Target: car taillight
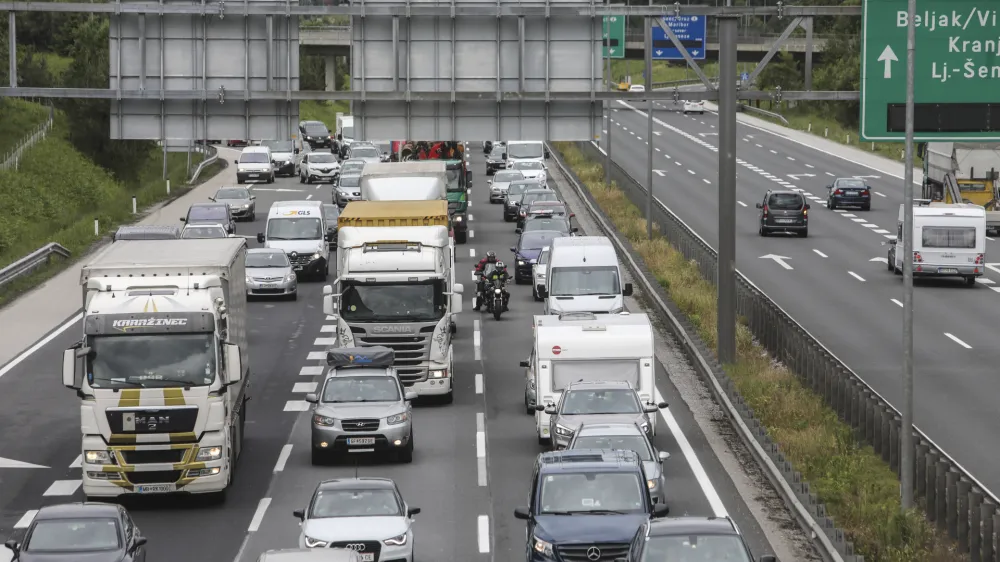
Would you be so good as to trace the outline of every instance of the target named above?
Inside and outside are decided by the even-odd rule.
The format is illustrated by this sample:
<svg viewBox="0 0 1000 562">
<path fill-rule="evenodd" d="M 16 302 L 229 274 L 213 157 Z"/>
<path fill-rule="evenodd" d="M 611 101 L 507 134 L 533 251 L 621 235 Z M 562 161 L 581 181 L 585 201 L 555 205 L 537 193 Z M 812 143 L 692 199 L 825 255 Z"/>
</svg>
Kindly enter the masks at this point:
<svg viewBox="0 0 1000 562">
<path fill-rule="evenodd" d="M 980 253 L 979 255 L 978 253 L 975 262 L 975 264 L 980 265 L 984 263 L 985 255 L 985 254 Z"/>
<path fill-rule="evenodd" d="M 803 209 L 803 216 L 806 217 L 808 216 L 809 210 L 807 209 Z"/>
<path fill-rule="evenodd" d="M 920 263 L 922 263 L 923 260 L 921 255 L 919 251 L 914 251 L 913 255 L 914 257 L 914 261 Z"/>
<path fill-rule="evenodd" d="M 840 189 L 836 189 L 834 192 L 835 195 L 842 195 L 843 193 L 844 192 Z"/>
<path fill-rule="evenodd" d="M 869 190 L 867 189 L 866 189 L 861 192 L 862 197 L 863 196 L 869 196 L 870 194 Z"/>
<path fill-rule="evenodd" d="M 762 210 L 762 214 L 766 217 L 768 213 L 768 207 L 765 205 Z"/>
</svg>

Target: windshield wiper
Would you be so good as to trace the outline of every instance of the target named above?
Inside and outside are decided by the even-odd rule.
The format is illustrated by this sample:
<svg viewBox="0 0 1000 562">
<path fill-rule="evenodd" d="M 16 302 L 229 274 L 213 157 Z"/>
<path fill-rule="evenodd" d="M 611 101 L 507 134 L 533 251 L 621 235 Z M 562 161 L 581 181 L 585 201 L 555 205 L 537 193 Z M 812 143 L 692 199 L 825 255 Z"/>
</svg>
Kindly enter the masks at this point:
<svg viewBox="0 0 1000 562">
<path fill-rule="evenodd" d="M 270 240 L 288 240 L 287 238 L 274 236 L 268 236 L 267 239 Z"/>
<path fill-rule="evenodd" d="M 157 382 L 162 382 L 176 384 L 183 387 L 187 387 L 202 386 L 192 381 L 176 379 L 166 378 L 161 378 L 157 379 L 150 379 Z"/>
<path fill-rule="evenodd" d="M 594 510 L 590 510 L 574 512 L 580 514 L 627 514 L 627 512 L 616 510 L 612 510 L 596 509 Z"/>
<path fill-rule="evenodd" d="M 144 388 L 144 386 L 141 382 L 126 380 L 115 380 L 109 379 L 95 378 L 93 382 L 99 382 L 103 381 L 111 384 L 112 385 L 130 385 L 134 387 Z M 96 387 L 91 384 L 91 387 L 97 389 L 113 389 L 113 387 L 109 387 L 101 386 Z"/>
</svg>

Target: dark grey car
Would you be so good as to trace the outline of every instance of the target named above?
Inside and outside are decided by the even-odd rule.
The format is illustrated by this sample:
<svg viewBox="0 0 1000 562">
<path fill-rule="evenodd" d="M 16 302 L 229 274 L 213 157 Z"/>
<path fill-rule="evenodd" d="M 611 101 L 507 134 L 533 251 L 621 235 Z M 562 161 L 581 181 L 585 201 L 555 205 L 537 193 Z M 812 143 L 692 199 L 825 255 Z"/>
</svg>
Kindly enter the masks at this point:
<svg viewBox="0 0 1000 562">
<path fill-rule="evenodd" d="M 666 479 L 662 464 L 670 457 L 669 453 L 657 451 L 646 433 L 638 425 L 623 423 L 603 423 L 599 424 L 587 424 L 580 427 L 566 449 L 599 449 L 632 450 L 638 455 L 642 462 L 647 479 L 647 487 L 654 503 L 666 503 Z"/>
<path fill-rule="evenodd" d="M 251 221 L 255 220 L 255 201 L 256 197 L 252 195 L 249 189 L 244 187 L 223 187 L 218 190 L 214 196 L 208 199 L 218 203 L 225 203 L 229 205 L 231 214 L 236 221 L 242 219 Z"/>
<path fill-rule="evenodd" d="M 535 189 L 543 189 L 544 187 L 537 178 L 525 178 L 514 182 L 511 182 L 503 198 L 504 208 L 504 218 L 505 222 L 511 222 L 516 219 L 520 203 L 520 196 L 527 191 Z"/>
<path fill-rule="evenodd" d="M 649 435 L 653 435 L 653 428 L 648 414 L 654 414 L 660 409 L 668 407 L 666 402 L 643 404 L 632 385 L 624 381 L 581 381 L 571 383 L 562 394 L 557 405 L 537 405 L 536 410 L 544 412 L 550 416 L 550 432 L 554 449 L 564 449 L 581 425 L 597 423 L 627 423 L 636 425 Z"/>
<path fill-rule="evenodd" d="M 810 206 L 803 195 L 794 191 L 787 191 L 769 190 L 765 196 L 763 202 L 756 204 L 756 208 L 760 210 L 759 217 L 759 236 L 767 236 L 773 232 L 793 232 L 804 238 L 808 236 L 808 213 Z"/>
<path fill-rule="evenodd" d="M 342 172 L 338 184 L 334 187 L 333 194 L 333 202 L 343 209 L 350 201 L 356 201 L 361 199 L 361 195 L 360 182 L 361 178 L 360 173 L 352 173 L 346 174 Z"/>
<path fill-rule="evenodd" d="M 233 217 L 231 207 L 226 203 L 197 203 L 190 206 L 187 215 L 179 220 L 189 225 L 206 224 L 222 224 L 228 234 L 233 234 L 235 230 L 235 221 Z"/>
<path fill-rule="evenodd" d="M 124 507 L 119 505 L 94 502 L 51 505 L 40 508 L 25 533 L 22 541 L 7 540 L 5 546 L 12 551 L 15 561 L 24 562 L 145 562 L 147 541 Z"/>
</svg>

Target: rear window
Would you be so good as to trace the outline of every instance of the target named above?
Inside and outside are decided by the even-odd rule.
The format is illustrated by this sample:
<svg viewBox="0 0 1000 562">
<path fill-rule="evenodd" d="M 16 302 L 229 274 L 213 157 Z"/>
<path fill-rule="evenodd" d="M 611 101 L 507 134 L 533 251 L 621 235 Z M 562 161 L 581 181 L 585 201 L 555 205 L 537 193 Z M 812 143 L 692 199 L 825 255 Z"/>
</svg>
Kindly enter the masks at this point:
<svg viewBox="0 0 1000 562">
<path fill-rule="evenodd" d="M 210 220 L 223 222 L 228 221 L 228 216 L 225 208 L 221 206 L 193 206 L 189 209 L 188 218 L 189 221 L 203 221 Z"/>
<path fill-rule="evenodd" d="M 800 194 L 777 193 L 770 196 L 767 203 L 768 207 L 781 210 L 797 210 L 803 207 L 804 200 Z"/>
<path fill-rule="evenodd" d="M 841 188 L 856 189 L 865 189 L 865 184 L 862 180 L 858 179 L 842 179 L 838 181 L 837 187 Z"/>
<path fill-rule="evenodd" d="M 310 136 L 329 136 L 329 131 L 325 126 L 319 125 L 306 125 L 305 130 L 306 134 Z"/>
<path fill-rule="evenodd" d="M 959 248 L 972 249 L 976 247 L 976 230 L 972 227 L 922 227 L 922 244 L 924 248 Z"/>
</svg>

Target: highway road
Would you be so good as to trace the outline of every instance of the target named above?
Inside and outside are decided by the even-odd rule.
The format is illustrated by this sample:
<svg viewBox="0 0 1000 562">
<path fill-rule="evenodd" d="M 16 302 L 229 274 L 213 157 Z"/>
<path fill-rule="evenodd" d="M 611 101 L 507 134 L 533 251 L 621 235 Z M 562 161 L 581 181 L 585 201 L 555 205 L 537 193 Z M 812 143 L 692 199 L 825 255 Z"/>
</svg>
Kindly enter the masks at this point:
<svg viewBox="0 0 1000 562">
<path fill-rule="evenodd" d="M 887 240 L 895 237 L 898 208 L 902 202 L 903 180 L 861 165 L 846 148 L 839 155 L 807 146 L 791 138 L 739 123 L 737 144 L 737 268 L 893 404 L 901 402 L 902 280 L 886 269 Z M 1000 444 L 995 401 L 1000 389 L 995 367 L 1000 360 L 995 331 L 1000 312 L 1000 264 L 993 264 L 977 285 L 968 288 L 958 281 L 918 281 L 915 290 L 915 423 L 987 487 L 1000 492 L 1000 474 L 995 469 L 995 450 Z M 653 162 L 655 195 L 711 245 L 717 244 L 718 119 L 715 113 L 685 116 L 668 103 L 654 109 Z M 649 170 L 646 105 L 618 102 L 609 123 L 613 160 L 643 183 Z M 769 189 L 792 189 L 802 192 L 811 202 L 809 238 L 777 235 L 765 238 L 758 236 L 758 212 L 755 206 Z M 826 186 L 837 177 L 865 177 L 875 192 L 871 211 L 826 209 Z M 994 239 L 987 240 L 987 262 L 1000 247 Z"/>
<path fill-rule="evenodd" d="M 124 501 L 148 541 L 149 562 L 176 559 L 179 548 L 191 562 L 253 562 L 263 550 L 296 546 L 299 529 L 291 511 L 303 507 L 320 479 L 364 475 L 395 478 L 410 506 L 423 508 L 416 518 L 416 551 L 419 562 L 523 561 L 525 526 L 513 518 L 513 509 L 525 501 L 532 466 L 538 452 L 533 420 L 523 409 L 524 376 L 518 362 L 530 352 L 530 316 L 541 311 L 527 286 L 512 286 L 511 311 L 498 321 L 467 309 L 474 285 L 466 282 L 466 310 L 457 322 L 455 403 L 445 406 L 417 406 L 414 417 L 416 450 L 413 464 L 399 465 L 364 460 L 356 466 L 312 467 L 309 458 L 309 412 L 303 397 L 320 381 L 324 351 L 331 342 L 333 327 L 321 311 L 321 283 L 306 282 L 295 302 L 252 302 L 249 307 L 253 397 L 248 407 L 247 442 L 234 487 L 223 505 L 213 505 L 195 498 L 146 498 Z M 0 534 L 19 536 L 41 505 L 80 500 L 79 412 L 74 393 L 60 386 L 60 352 L 79 338 L 80 322 L 72 319 L 41 342 L 25 360 L 0 371 L 0 457 Z M 662 365 L 658 365 L 658 389 L 671 406 L 660 426 L 655 445 L 673 455 L 666 464 L 672 514 L 733 515 L 757 555 L 775 551 L 736 486 L 747 477 L 723 467 Z M 491 248 L 504 258 L 516 240 L 512 223 L 503 223 L 501 206 L 489 204 L 482 154 L 472 150 L 475 175 L 471 196 L 469 244 L 458 247 L 458 267 L 469 281 L 475 259 Z M 253 248 L 268 207 L 277 200 L 330 200 L 330 186 L 305 186 L 292 179 L 256 187 L 259 221 L 236 225 Z M 39 466 L 13 468 L 10 459 Z"/>
</svg>

